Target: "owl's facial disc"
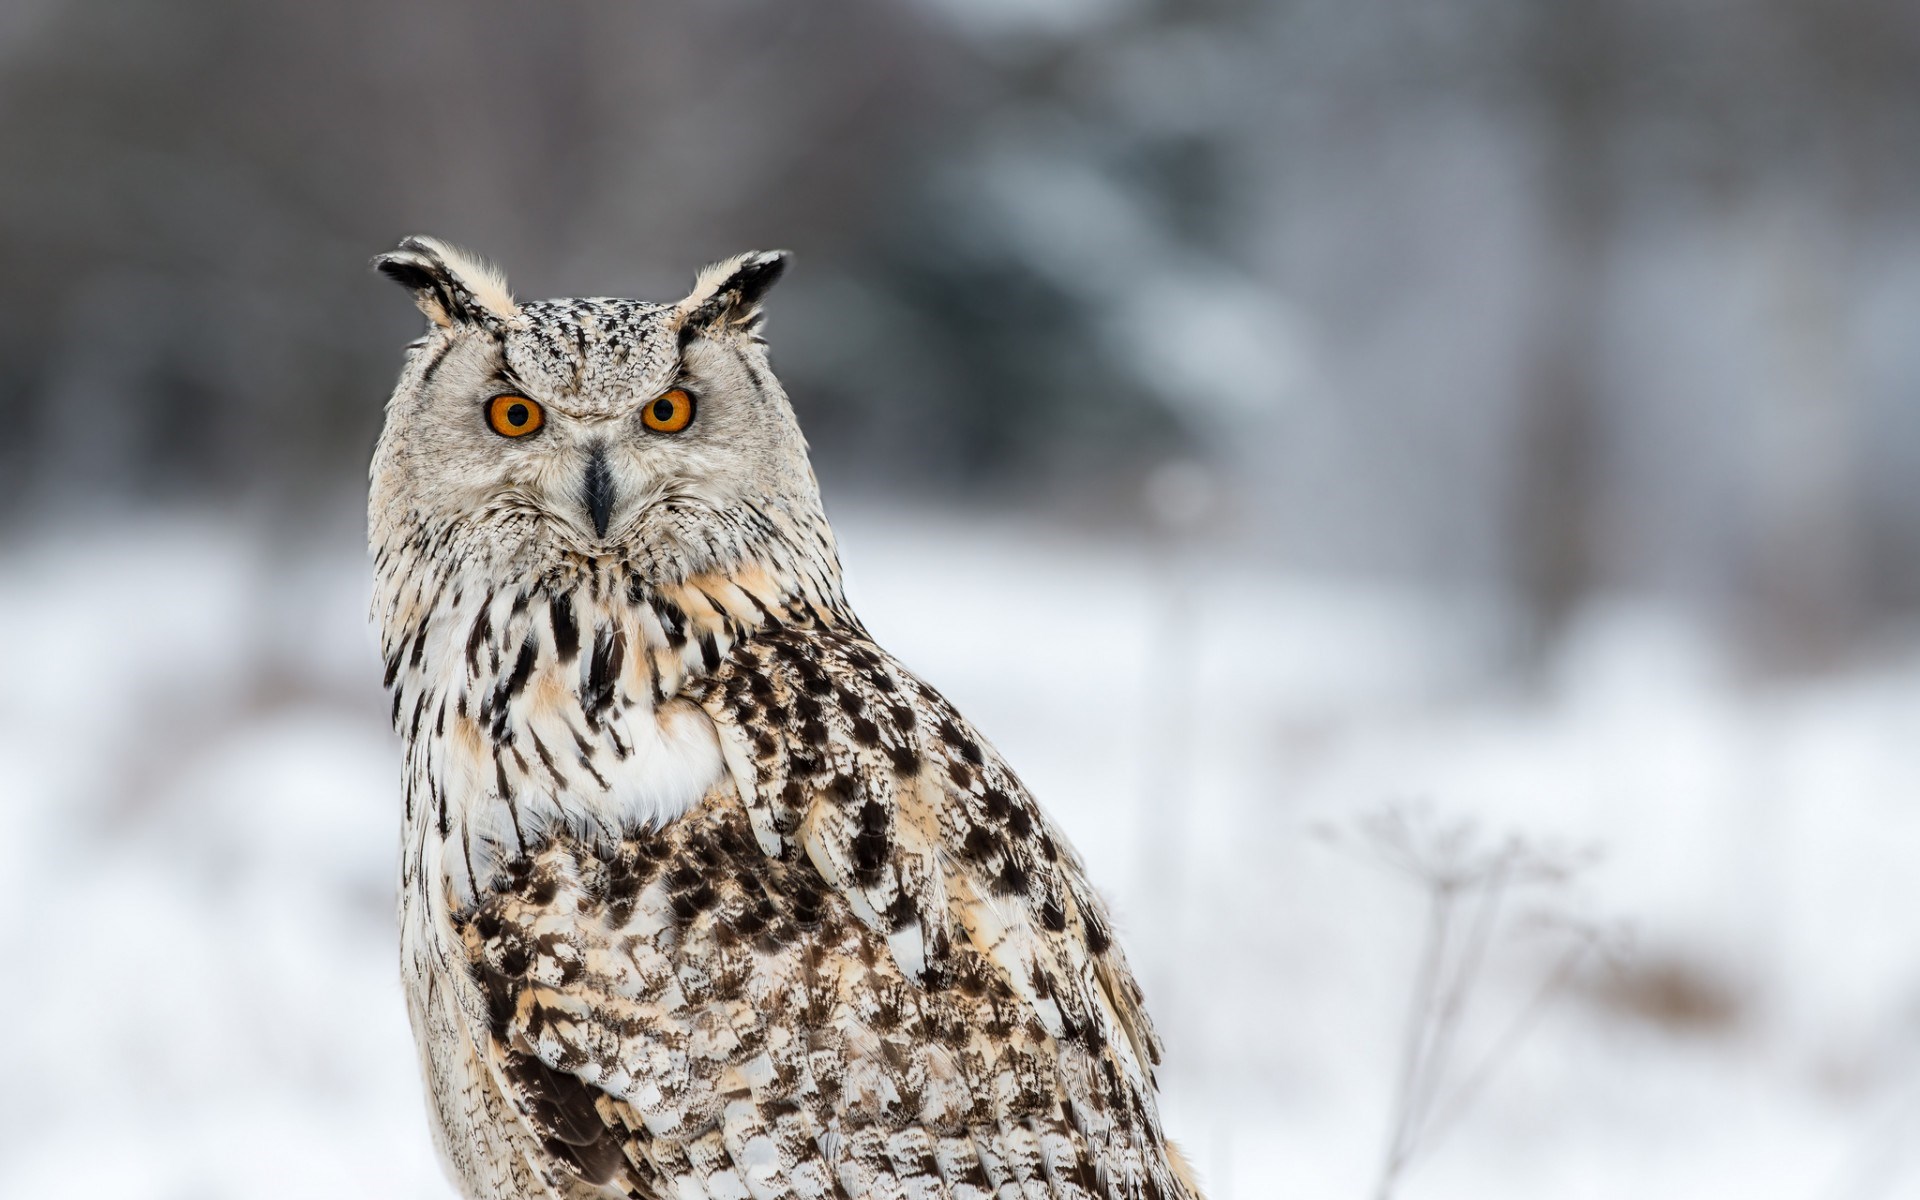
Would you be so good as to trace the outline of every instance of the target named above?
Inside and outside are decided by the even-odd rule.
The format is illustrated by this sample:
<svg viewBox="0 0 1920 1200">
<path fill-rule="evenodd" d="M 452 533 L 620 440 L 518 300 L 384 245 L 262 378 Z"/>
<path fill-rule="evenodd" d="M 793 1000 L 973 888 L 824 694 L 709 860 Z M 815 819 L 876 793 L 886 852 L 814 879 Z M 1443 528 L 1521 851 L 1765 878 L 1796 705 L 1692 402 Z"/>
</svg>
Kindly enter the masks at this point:
<svg viewBox="0 0 1920 1200">
<path fill-rule="evenodd" d="M 720 507 L 728 503 L 748 473 L 739 451 L 755 439 L 749 430 L 731 429 L 726 416 L 741 401 L 715 378 L 711 392 L 683 372 L 683 382 L 643 400 L 606 401 L 550 389 L 544 383 L 516 378 L 481 346 L 477 351 L 489 375 L 480 393 L 500 392 L 478 406 L 451 390 L 427 401 L 457 425 L 427 468 L 440 477 L 462 480 L 466 486 L 448 495 L 451 510 L 486 521 L 493 512 L 539 517 L 543 541 L 583 554 L 602 554 L 608 547 L 645 539 L 649 511 L 662 502 Z M 696 385 L 713 403 L 694 418 Z"/>
<path fill-rule="evenodd" d="M 377 261 L 381 270 L 409 289 L 433 326 L 396 390 L 376 460 L 370 509 L 381 519 L 463 527 L 503 562 L 620 555 L 663 574 L 698 569 L 738 547 L 738 530 L 763 526 L 766 512 L 813 513 L 819 498 L 795 415 L 770 369 L 760 334 L 762 298 L 786 265 L 783 252 L 744 254 L 702 271 L 689 295 L 668 305 L 604 297 L 516 302 L 497 273 L 439 241 L 412 238 Z"/>
</svg>

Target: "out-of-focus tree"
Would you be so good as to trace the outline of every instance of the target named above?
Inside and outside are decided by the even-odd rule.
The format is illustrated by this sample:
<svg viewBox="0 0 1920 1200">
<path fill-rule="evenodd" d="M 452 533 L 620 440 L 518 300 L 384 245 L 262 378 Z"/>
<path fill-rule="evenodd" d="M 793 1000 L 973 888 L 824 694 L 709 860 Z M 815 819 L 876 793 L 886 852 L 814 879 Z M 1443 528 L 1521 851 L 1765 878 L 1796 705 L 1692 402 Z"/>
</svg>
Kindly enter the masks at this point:
<svg viewBox="0 0 1920 1200">
<path fill-rule="evenodd" d="M 1527 359 L 1522 365 L 1517 437 L 1519 483 L 1513 513 L 1522 626 L 1516 639 L 1523 671 L 1538 673 L 1600 576 L 1597 504 L 1603 333 L 1607 256 L 1615 229 L 1616 181 L 1610 166 L 1615 152 L 1624 70 L 1614 8 L 1601 4 L 1539 5 L 1528 15 L 1522 64 L 1522 86 L 1537 97 L 1539 188 L 1543 227 L 1533 285 L 1538 298 L 1528 329 Z"/>
<path fill-rule="evenodd" d="M 1657 592 L 1725 617 L 1782 666 L 1828 663 L 1920 600 L 1920 61 L 1920 16 L 1874 0 L 1681 6 L 1645 0 L 1562 6 L 1507 0 L 1364 6 L 1319 0 L 1077 0 L 1067 3 L 722 0 L 697 6 L 349 1 L 322 6 L 34 0 L 0 12 L 0 414 L 0 506 L 64 511 L 151 495 L 247 496 L 289 515 L 326 491 L 346 510 L 412 315 L 363 272 L 367 256 L 407 231 L 436 231 L 502 259 L 521 290 L 671 295 L 696 263 L 753 245 L 787 244 L 802 256 L 773 313 L 776 356 L 832 480 L 976 500 L 1049 502 L 1101 520 L 1141 521 L 1140 481 L 1168 460 L 1206 459 L 1222 480 L 1238 546 L 1287 566 L 1504 595 L 1515 614 L 1512 665 L 1537 678 L 1596 597 Z"/>
<path fill-rule="evenodd" d="M 670 8 L 563 2 L 544 4 L 346 1 L 318 6 L 48 0 L 15 13 L 0 36 L 0 242 L 6 249 L 0 344 L 14 379 L 0 399 L 7 501 L 64 505 L 153 493 L 301 495 L 359 474 L 402 343 L 418 318 L 365 270 L 370 255 L 410 232 L 436 232 L 500 258 L 524 295 L 566 290 L 674 295 L 700 263 L 758 244 L 790 244 L 828 264 L 880 214 L 904 140 L 937 118 L 942 70 L 916 20 L 885 3 L 845 0 L 798 7 L 735 2 Z"/>
</svg>

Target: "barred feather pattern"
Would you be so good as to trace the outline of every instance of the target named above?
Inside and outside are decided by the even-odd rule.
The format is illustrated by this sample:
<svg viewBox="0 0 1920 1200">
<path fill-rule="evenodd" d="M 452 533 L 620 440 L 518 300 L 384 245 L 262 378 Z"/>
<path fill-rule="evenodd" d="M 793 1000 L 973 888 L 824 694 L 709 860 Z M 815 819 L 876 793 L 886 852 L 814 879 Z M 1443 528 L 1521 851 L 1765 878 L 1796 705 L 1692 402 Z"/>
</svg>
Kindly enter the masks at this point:
<svg viewBox="0 0 1920 1200">
<path fill-rule="evenodd" d="M 377 261 L 434 323 L 403 370 L 373 464 L 369 508 L 385 678 L 406 756 L 400 894 L 402 975 L 442 1153 L 470 1200 L 623 1196 L 668 1200 L 1043 1200 L 1199 1200 L 1159 1121 L 1153 1075 L 1161 1053 L 1131 974 L 1080 862 L 1005 763 L 952 706 L 873 643 L 843 597 L 837 550 L 797 422 L 760 340 L 762 298 L 786 266 L 782 252 L 747 253 L 702 272 L 689 295 L 670 306 L 607 298 L 516 302 L 499 273 L 433 239 L 411 239 Z M 491 427 L 483 411 L 507 395 L 546 416 L 526 437 Z M 671 387 L 697 420 L 657 431 L 642 416 Z"/>
<path fill-rule="evenodd" d="M 1159 1047 L 1103 908 L 1072 851 L 996 753 L 945 700 L 873 644 L 841 598 L 830 533 L 780 512 L 685 515 L 706 541 L 690 560 L 720 565 L 661 587 L 658 563 L 560 556 L 510 592 L 486 586 L 498 564 L 471 572 L 443 567 L 485 557 L 456 530 L 420 530 L 377 560 L 395 722 L 409 749 L 401 914 L 411 1003 L 447 1156 L 472 1196 L 636 1196 L 723 1200 L 827 1197 L 1196 1197 L 1161 1129 L 1153 1092 Z M 680 796 L 664 794 L 651 755 L 686 759 Z"/>
</svg>

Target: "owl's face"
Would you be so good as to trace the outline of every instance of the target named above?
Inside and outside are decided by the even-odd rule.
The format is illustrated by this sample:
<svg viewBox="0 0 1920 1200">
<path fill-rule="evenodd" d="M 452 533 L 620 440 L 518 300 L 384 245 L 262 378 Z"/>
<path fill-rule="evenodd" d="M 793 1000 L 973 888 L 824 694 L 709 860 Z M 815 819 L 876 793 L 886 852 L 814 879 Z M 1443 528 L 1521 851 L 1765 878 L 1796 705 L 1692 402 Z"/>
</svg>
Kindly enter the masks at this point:
<svg viewBox="0 0 1920 1200">
<path fill-rule="evenodd" d="M 509 555 L 538 550 L 581 556 L 635 557 L 696 570 L 722 528 L 734 528 L 758 506 L 818 508 L 817 493 L 799 429 L 756 336 L 760 299 L 784 267 L 784 254 L 745 255 L 704 272 L 691 295 L 672 305 L 601 299 L 515 303 L 492 272 L 440 243 L 412 238 L 377 264 L 410 289 L 434 325 L 415 347 L 392 399 L 374 469 L 373 520 L 404 518 L 417 527 L 480 532 Z"/>
</svg>

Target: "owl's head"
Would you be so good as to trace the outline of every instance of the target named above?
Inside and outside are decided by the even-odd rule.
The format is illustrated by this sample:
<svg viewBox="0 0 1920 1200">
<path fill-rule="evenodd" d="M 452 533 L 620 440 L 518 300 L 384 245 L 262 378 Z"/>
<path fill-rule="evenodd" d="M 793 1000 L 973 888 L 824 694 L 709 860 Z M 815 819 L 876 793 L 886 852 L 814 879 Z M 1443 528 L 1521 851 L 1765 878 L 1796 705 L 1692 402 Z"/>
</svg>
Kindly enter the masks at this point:
<svg viewBox="0 0 1920 1200">
<path fill-rule="evenodd" d="M 415 344 L 391 400 L 373 470 L 371 508 L 376 542 L 431 531 L 527 564 L 561 557 L 623 558 L 657 574 L 690 573 L 718 566 L 759 528 L 821 528 L 817 489 L 793 410 L 768 364 L 759 331 L 762 299 L 787 265 L 785 252 L 748 253 L 703 270 L 688 296 L 668 304 L 596 297 L 516 303 L 502 277 L 492 268 L 438 240 L 415 237 L 374 261 L 379 270 L 411 291 L 431 327 Z"/>
</svg>

